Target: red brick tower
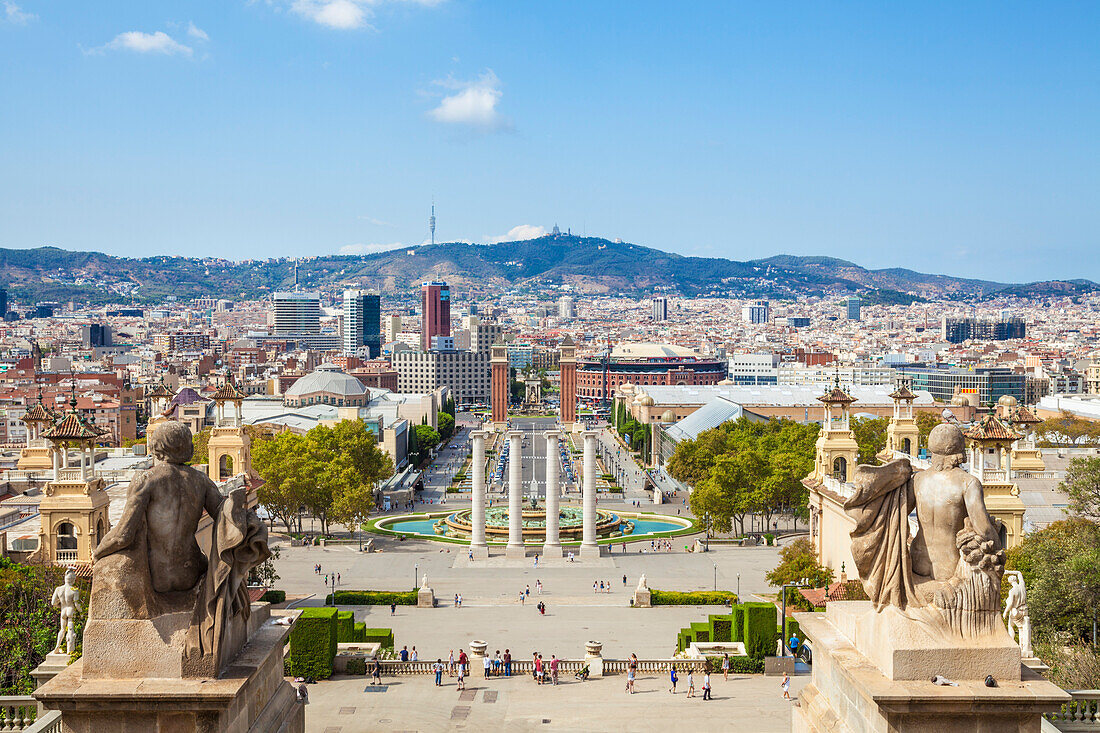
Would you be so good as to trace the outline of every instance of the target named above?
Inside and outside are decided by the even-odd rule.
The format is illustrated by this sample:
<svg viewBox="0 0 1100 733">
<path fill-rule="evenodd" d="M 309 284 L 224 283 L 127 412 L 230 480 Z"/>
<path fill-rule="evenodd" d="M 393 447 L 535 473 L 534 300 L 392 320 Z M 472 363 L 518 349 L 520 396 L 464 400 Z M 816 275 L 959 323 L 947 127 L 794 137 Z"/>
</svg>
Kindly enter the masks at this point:
<svg viewBox="0 0 1100 733">
<path fill-rule="evenodd" d="M 491 346 L 491 398 L 492 418 L 493 424 L 504 425 L 507 421 L 507 414 L 509 399 L 509 366 L 506 346 L 500 342 Z"/>
<path fill-rule="evenodd" d="M 563 427 L 569 428 L 576 420 L 577 413 L 576 400 L 576 371 L 577 367 L 575 355 L 575 348 L 573 340 L 567 335 L 561 344 L 559 361 L 560 369 L 560 394 L 561 398 L 560 411 L 560 419 Z"/>
</svg>

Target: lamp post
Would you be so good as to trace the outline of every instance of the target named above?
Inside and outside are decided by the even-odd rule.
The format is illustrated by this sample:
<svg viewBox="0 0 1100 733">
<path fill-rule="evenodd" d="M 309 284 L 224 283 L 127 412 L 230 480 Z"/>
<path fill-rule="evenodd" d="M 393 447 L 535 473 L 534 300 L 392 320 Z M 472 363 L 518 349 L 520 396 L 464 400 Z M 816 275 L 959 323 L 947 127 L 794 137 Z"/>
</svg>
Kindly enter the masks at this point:
<svg viewBox="0 0 1100 733">
<path fill-rule="evenodd" d="M 714 570 L 714 584 L 713 589 L 716 593 L 717 587 L 717 570 L 718 568 L 716 563 L 713 564 Z"/>
<path fill-rule="evenodd" d="M 740 573 L 738 573 L 737 576 L 737 601 L 739 602 L 741 601 L 740 596 Z"/>
<path fill-rule="evenodd" d="M 417 578 L 419 577 L 418 569 L 419 567 L 418 563 L 414 565 L 414 589 L 418 588 L 417 582 Z"/>
</svg>

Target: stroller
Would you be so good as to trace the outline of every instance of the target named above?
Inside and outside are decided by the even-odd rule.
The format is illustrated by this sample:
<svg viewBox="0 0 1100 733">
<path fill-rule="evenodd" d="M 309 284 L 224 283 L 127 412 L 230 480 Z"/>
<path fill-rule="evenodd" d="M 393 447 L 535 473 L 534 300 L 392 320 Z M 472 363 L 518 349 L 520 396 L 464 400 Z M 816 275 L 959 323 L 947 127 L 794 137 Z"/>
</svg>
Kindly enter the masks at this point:
<svg viewBox="0 0 1100 733">
<path fill-rule="evenodd" d="M 589 677 L 589 666 L 585 664 L 579 671 L 575 673 L 575 678 L 579 680 L 586 681 Z"/>
</svg>

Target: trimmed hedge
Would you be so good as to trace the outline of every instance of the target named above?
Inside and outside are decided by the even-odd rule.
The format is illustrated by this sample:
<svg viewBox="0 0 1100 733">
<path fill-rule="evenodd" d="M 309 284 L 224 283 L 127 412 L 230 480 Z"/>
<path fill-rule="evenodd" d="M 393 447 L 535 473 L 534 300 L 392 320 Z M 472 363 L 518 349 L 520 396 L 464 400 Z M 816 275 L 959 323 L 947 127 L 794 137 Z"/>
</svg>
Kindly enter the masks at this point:
<svg viewBox="0 0 1100 733">
<path fill-rule="evenodd" d="M 358 642 L 362 642 L 366 641 L 365 637 L 366 633 L 365 622 L 355 622 L 353 629 L 353 641 Z"/>
<path fill-rule="evenodd" d="M 652 590 L 650 601 L 652 606 L 663 605 L 725 605 L 737 603 L 737 597 L 735 593 L 727 591 L 704 591 L 684 592 Z"/>
<path fill-rule="evenodd" d="M 388 628 L 365 628 L 363 637 L 360 641 L 368 643 L 379 643 L 382 648 L 394 648 L 394 636 L 392 630 Z"/>
<path fill-rule="evenodd" d="M 801 632 L 799 623 L 794 618 L 788 618 L 786 631 L 784 634 L 781 627 L 779 631 L 785 648 L 789 650 L 788 642 L 792 635 L 796 636 L 799 641 L 799 650 L 804 642 L 804 638 Z M 797 648 L 795 652 L 797 655 Z"/>
<path fill-rule="evenodd" d="M 739 674 L 758 674 L 763 672 L 764 666 L 763 659 L 756 659 L 751 657 L 741 656 L 730 656 L 730 671 Z M 716 656 L 709 656 L 705 658 L 711 664 L 712 670 L 716 670 L 720 671 L 722 667 L 723 658 Z"/>
<path fill-rule="evenodd" d="M 732 626 L 733 618 L 731 613 L 726 615 L 710 615 L 709 620 L 711 641 L 718 643 L 727 643 L 732 641 Z"/>
<path fill-rule="evenodd" d="M 743 605 L 734 605 L 731 610 L 731 614 L 733 618 L 731 632 L 731 642 L 744 642 L 744 609 Z"/>
<path fill-rule="evenodd" d="M 292 676 L 310 678 L 317 680 L 330 678 L 332 674 L 337 642 L 337 608 L 305 608 L 292 627 L 290 637 L 290 670 Z"/>
<path fill-rule="evenodd" d="M 354 613 L 351 611 L 338 611 L 337 618 L 337 643 L 346 643 L 356 641 L 354 637 Z"/>
<path fill-rule="evenodd" d="M 337 605 L 410 605 L 415 606 L 417 602 L 417 590 L 408 591 L 384 591 L 358 590 L 336 591 L 335 596 Z M 330 605 L 333 601 L 333 596 L 330 594 L 326 596 L 325 603 Z"/>
<path fill-rule="evenodd" d="M 261 596 L 260 601 L 275 604 L 284 602 L 286 598 L 286 594 L 285 591 L 279 590 L 268 590 Z"/>
<path fill-rule="evenodd" d="M 710 626 L 706 623 L 698 623 L 694 622 L 689 625 L 693 633 L 693 641 L 697 643 L 707 643 L 711 641 L 710 636 Z"/>
<path fill-rule="evenodd" d="M 692 632 L 690 628 L 683 628 L 679 633 L 677 639 L 677 652 L 681 652 L 688 648 L 688 647 L 693 641 Z"/>
<path fill-rule="evenodd" d="M 348 658 L 347 665 L 347 674 L 352 675 L 365 675 L 367 668 L 366 659 L 361 657 Z"/>
<path fill-rule="evenodd" d="M 743 604 L 744 612 L 744 618 L 743 639 L 748 656 L 759 659 L 775 653 L 774 645 L 776 638 L 778 626 L 778 612 L 774 604 L 765 602 L 751 602 Z"/>
</svg>

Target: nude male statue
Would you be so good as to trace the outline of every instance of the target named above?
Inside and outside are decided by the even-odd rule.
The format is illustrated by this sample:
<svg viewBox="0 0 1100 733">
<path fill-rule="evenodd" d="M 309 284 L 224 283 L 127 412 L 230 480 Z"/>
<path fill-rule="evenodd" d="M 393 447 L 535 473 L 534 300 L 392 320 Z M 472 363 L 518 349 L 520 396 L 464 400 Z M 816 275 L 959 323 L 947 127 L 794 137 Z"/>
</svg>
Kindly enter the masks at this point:
<svg viewBox="0 0 1100 733">
<path fill-rule="evenodd" d="M 76 613 L 81 609 L 80 602 L 80 590 L 74 586 L 75 576 L 73 569 L 69 567 L 64 574 L 64 585 L 55 588 L 51 600 L 51 606 L 60 608 L 60 626 L 53 654 L 61 652 L 64 644 L 64 653 L 71 654 L 76 650 L 74 621 Z"/>
<path fill-rule="evenodd" d="M 142 565 L 147 564 L 149 584 L 156 594 L 168 594 L 192 590 L 207 571 L 208 561 L 198 545 L 195 534 L 204 509 L 213 518 L 217 518 L 224 499 L 213 482 L 204 474 L 186 464 L 193 452 L 190 429 L 178 422 L 168 422 L 159 427 L 149 440 L 149 447 L 155 459 L 154 465 L 139 475 L 132 484 L 121 519 L 105 536 L 92 555 L 99 567 L 105 560 L 121 553 L 131 556 L 113 574 L 120 584 L 126 584 L 129 573 L 142 574 Z M 141 582 L 139 578 L 131 577 L 129 583 Z M 93 613 L 96 591 L 93 586 Z"/>
<path fill-rule="evenodd" d="M 913 484 L 919 529 L 910 546 L 913 574 L 937 581 L 947 581 L 955 576 L 960 557 L 958 535 L 969 519 L 972 530 L 980 540 L 993 541 L 999 550 L 999 542 L 996 530 L 985 506 L 982 486 L 979 480 L 959 467 L 965 457 L 965 440 L 959 429 L 949 424 L 935 426 L 929 435 L 930 469 L 914 473 Z"/>
</svg>

